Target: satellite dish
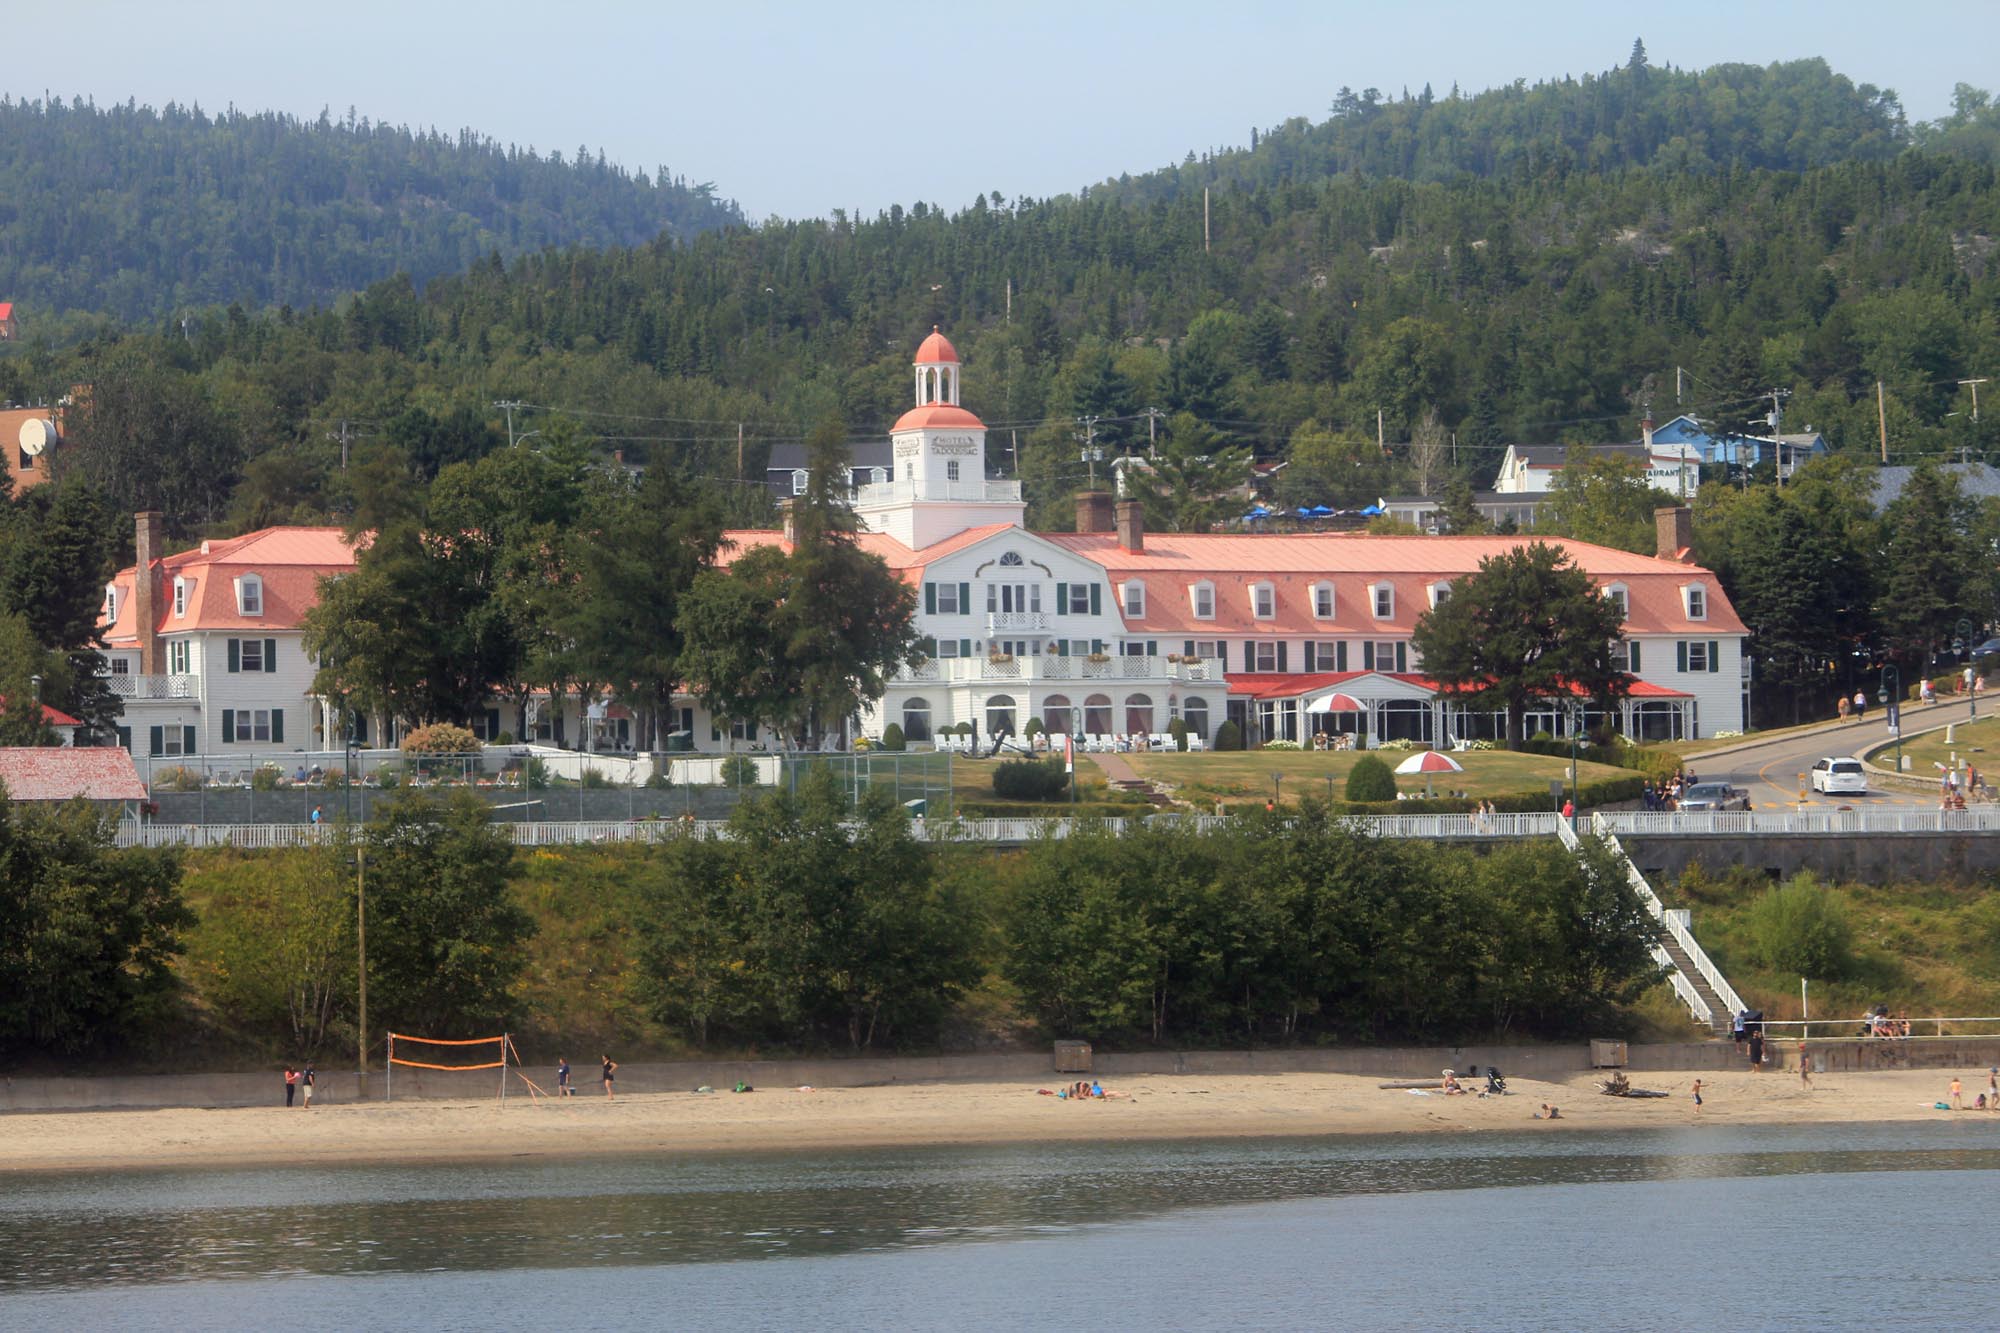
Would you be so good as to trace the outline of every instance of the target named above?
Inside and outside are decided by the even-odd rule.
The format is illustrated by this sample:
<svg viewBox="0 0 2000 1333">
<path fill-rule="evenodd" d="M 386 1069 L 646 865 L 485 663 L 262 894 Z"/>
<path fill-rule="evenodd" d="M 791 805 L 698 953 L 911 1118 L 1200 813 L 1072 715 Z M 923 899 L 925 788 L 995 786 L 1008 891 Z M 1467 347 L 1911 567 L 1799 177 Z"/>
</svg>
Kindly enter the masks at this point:
<svg viewBox="0 0 2000 1333">
<path fill-rule="evenodd" d="M 39 418 L 31 418 L 22 424 L 18 438 L 21 452 L 30 457 L 38 457 L 58 441 L 58 433 L 52 421 Z"/>
</svg>

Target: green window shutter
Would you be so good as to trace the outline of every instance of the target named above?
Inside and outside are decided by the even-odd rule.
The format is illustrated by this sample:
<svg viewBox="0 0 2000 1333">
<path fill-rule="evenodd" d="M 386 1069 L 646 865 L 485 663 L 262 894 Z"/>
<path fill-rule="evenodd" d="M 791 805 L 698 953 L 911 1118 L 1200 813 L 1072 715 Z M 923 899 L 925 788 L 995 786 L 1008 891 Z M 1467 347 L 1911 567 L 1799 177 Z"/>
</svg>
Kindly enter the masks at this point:
<svg viewBox="0 0 2000 1333">
<path fill-rule="evenodd" d="M 1157 640 L 1147 640 L 1146 647 L 1147 656 L 1152 657 L 1159 657 Z"/>
<path fill-rule="evenodd" d="M 924 608 L 927 615 L 937 615 L 936 583 L 927 580 L 924 585 Z"/>
<path fill-rule="evenodd" d="M 1375 671 L 1375 645 L 1373 640 L 1363 641 L 1362 654 L 1362 671 Z"/>
<path fill-rule="evenodd" d="M 183 754 L 193 754 L 196 750 L 196 728 L 190 725 L 182 727 L 183 735 Z"/>
<path fill-rule="evenodd" d="M 222 743 L 231 745 L 235 740 L 235 710 L 225 708 L 222 712 Z"/>
<path fill-rule="evenodd" d="M 1638 641 L 1628 641 L 1628 668 L 1631 673 L 1636 674 L 1641 670 L 1641 662 L 1640 645 Z"/>
<path fill-rule="evenodd" d="M 282 709 L 273 709 L 271 713 L 271 740 L 274 745 L 284 742 L 284 715 Z"/>
<path fill-rule="evenodd" d="M 1067 615 L 1069 611 L 1069 598 L 1068 591 L 1069 585 L 1065 582 L 1057 582 L 1056 587 L 1056 605 L 1055 610 L 1057 615 Z"/>
<path fill-rule="evenodd" d="M 1101 615 L 1101 585 L 1093 582 L 1089 587 L 1089 611 L 1092 616 Z"/>
<path fill-rule="evenodd" d="M 1348 669 L 1348 646 L 1346 641 L 1337 641 L 1336 646 L 1336 670 L 1345 673 Z"/>
<path fill-rule="evenodd" d="M 130 727 L 115 727 L 120 748 L 130 752 L 132 745 L 132 733 Z"/>
<path fill-rule="evenodd" d="M 276 639 L 264 639 L 264 672 L 269 673 L 275 673 L 277 669 L 276 662 Z"/>
<path fill-rule="evenodd" d="M 240 670 L 240 640 L 232 638 L 226 641 L 227 653 L 227 672 L 237 674 Z"/>
<path fill-rule="evenodd" d="M 1677 670 L 1682 673 L 1688 672 L 1688 646 L 1686 641 L 1677 641 Z"/>
<path fill-rule="evenodd" d="M 971 639 L 960 639 L 960 657 L 971 657 Z"/>
<path fill-rule="evenodd" d="M 1708 644 L 1708 669 L 1710 673 L 1719 673 L 1719 642 L 1710 640 Z"/>
<path fill-rule="evenodd" d="M 158 757 L 163 751 L 164 745 L 163 726 L 151 726 L 149 730 L 149 755 Z"/>
<path fill-rule="evenodd" d="M 1183 657 L 1192 659 L 1194 656 L 1194 640 L 1184 641 Z"/>
<path fill-rule="evenodd" d="M 969 582 L 960 582 L 959 586 L 959 608 L 961 614 L 970 614 L 972 611 Z"/>
<path fill-rule="evenodd" d="M 1103 640 L 1092 640 L 1092 652 L 1101 654 L 1105 652 L 1105 644 Z"/>
<path fill-rule="evenodd" d="M 1397 641 L 1395 648 L 1396 671 L 1400 673 L 1407 671 L 1407 645 L 1405 641 Z"/>
<path fill-rule="evenodd" d="M 1280 673 L 1289 671 L 1288 660 L 1287 643 L 1279 639 L 1276 649 L 1276 666 Z"/>
</svg>

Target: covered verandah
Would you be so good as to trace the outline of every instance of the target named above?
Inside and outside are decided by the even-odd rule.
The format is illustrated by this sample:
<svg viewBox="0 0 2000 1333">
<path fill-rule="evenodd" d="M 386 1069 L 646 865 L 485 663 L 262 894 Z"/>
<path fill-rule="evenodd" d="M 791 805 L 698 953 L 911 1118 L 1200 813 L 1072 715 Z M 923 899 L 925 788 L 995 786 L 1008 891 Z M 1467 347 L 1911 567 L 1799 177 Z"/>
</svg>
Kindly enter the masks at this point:
<svg viewBox="0 0 2000 1333">
<path fill-rule="evenodd" d="M 1354 672 L 1298 674 L 1229 674 L 1229 716 L 1242 727 L 1248 744 L 1285 740 L 1316 748 L 1371 748 L 1399 739 L 1440 749 L 1477 740 L 1503 741 L 1507 727 L 1504 713 L 1473 707 L 1426 677 L 1411 673 Z M 1587 700 L 1581 718 L 1581 736 L 1601 731 L 1606 724 L 1630 739 L 1647 741 L 1680 739 L 1697 734 L 1694 696 L 1635 678 L 1628 682 L 1628 692 L 1607 709 Z M 1572 731 L 1572 711 L 1563 700 L 1550 699 L 1523 715 L 1523 735 L 1543 733 L 1565 740 Z"/>
</svg>

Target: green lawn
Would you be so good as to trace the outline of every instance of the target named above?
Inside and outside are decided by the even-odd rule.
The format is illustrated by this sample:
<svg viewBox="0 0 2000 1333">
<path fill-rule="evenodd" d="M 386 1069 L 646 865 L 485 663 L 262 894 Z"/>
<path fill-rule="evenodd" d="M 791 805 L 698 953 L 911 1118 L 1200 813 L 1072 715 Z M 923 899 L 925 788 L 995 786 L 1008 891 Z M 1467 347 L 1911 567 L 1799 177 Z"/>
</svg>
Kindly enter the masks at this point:
<svg viewBox="0 0 2000 1333">
<path fill-rule="evenodd" d="M 1308 794 L 1325 798 L 1330 778 L 1334 797 L 1343 797 L 1346 775 L 1360 756 L 1358 752 L 1260 751 L 1120 755 L 1144 778 L 1175 787 L 1181 799 L 1252 799 L 1268 797 L 1273 791 L 1274 775 L 1283 775 L 1277 786 L 1283 801 L 1290 803 Z M 1500 751 L 1471 751 L 1453 755 L 1466 771 L 1434 775 L 1432 790 L 1438 795 L 1461 791 L 1476 798 L 1531 791 L 1545 792 L 1551 779 L 1569 780 L 1569 760 Z M 1630 770 L 1582 761 L 1577 767 L 1580 782 L 1633 775 Z M 1424 776 L 1398 776 L 1400 791 L 1421 796 L 1427 788 Z M 1409 757 L 1409 752 L 1384 751 L 1378 755 L 1393 767 Z"/>
<path fill-rule="evenodd" d="M 1978 723 L 1957 725 L 1953 741 L 1948 745 L 1942 729 L 1906 739 L 1902 746 L 1902 755 L 1909 760 L 1909 776 L 1933 782 L 1939 777 L 1936 764 L 1947 763 L 1954 754 L 1961 761 L 1969 761 L 1989 778 L 2000 777 L 2000 717 L 1982 717 Z M 1894 742 L 1880 743 L 1881 727 L 1871 726 L 1871 743 L 1867 748 L 1867 757 L 1873 762 L 1894 770 L 1896 749 Z M 1909 706 L 1902 715 L 1906 730 L 1923 724 L 1923 709 Z M 1850 752 L 1841 748 L 1830 748 L 1827 753 L 1836 755 Z M 2000 712 L 2000 701 L 1996 701 L 1996 712 Z"/>
</svg>

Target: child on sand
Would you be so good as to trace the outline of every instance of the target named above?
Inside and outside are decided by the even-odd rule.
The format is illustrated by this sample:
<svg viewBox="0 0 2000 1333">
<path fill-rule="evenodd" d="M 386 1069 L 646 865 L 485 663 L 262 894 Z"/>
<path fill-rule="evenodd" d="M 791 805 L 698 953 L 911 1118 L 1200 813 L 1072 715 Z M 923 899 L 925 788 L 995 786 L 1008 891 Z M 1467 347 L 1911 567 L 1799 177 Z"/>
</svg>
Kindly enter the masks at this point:
<svg viewBox="0 0 2000 1333">
<path fill-rule="evenodd" d="M 1702 1080 L 1696 1078 L 1692 1086 L 1692 1095 L 1695 1114 L 1700 1114 L 1703 1103 L 1702 1089 L 1703 1085 Z"/>
<path fill-rule="evenodd" d="M 1811 1086 L 1811 1061 L 1808 1051 L 1806 1040 L 1802 1037 L 1798 1044 L 1798 1060 L 1802 1086 L 1809 1090 Z"/>
<path fill-rule="evenodd" d="M 1951 1081 L 1949 1090 L 1951 1102 L 1953 1109 L 1964 1109 L 1961 1080 L 1955 1076 Z"/>
<path fill-rule="evenodd" d="M 607 1055 L 602 1055 L 602 1061 L 601 1080 L 607 1099 L 615 1099 L 613 1086 L 614 1082 L 614 1073 L 618 1065 Z"/>
<path fill-rule="evenodd" d="M 1536 1114 L 1534 1118 L 1552 1120 L 1561 1118 L 1559 1109 L 1547 1103 L 1543 1103 L 1540 1110 Z"/>
</svg>

